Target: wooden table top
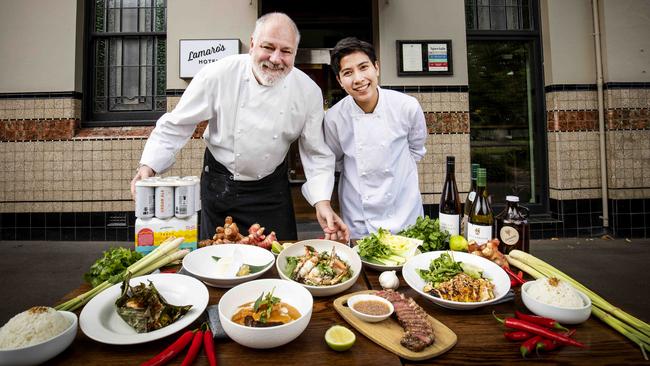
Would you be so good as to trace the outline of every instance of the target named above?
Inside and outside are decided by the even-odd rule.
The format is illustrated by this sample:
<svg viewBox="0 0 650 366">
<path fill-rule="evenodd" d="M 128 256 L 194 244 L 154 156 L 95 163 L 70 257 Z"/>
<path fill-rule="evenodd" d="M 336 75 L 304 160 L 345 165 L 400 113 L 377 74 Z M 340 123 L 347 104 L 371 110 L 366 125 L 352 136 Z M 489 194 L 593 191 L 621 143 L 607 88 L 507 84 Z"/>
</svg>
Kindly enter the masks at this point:
<svg viewBox="0 0 650 366">
<path fill-rule="evenodd" d="M 576 327 L 575 339 L 586 344 L 590 348 L 563 347 L 555 351 L 522 359 L 519 350 L 519 343 L 507 341 L 502 334 L 507 330 L 492 317 L 493 311 L 502 316 L 512 315 L 515 309 L 526 310 L 518 293 L 514 301 L 467 311 L 458 311 L 446 309 L 433 304 L 408 287 L 400 276 L 401 286 L 398 290 L 411 297 L 431 315 L 455 332 L 458 337 L 457 343 L 451 350 L 434 358 L 418 362 L 402 359 L 377 345 L 356 331 L 357 339 L 355 345 L 347 352 L 335 352 L 324 343 L 324 333 L 332 325 L 345 325 L 352 329 L 333 308 L 333 300 L 343 294 L 314 299 L 313 314 L 307 329 L 295 340 L 284 346 L 268 350 L 257 350 L 244 347 L 230 340 L 214 340 L 218 362 L 220 366 L 234 365 L 293 365 L 300 366 L 323 365 L 356 365 L 465 364 L 469 363 L 500 364 L 541 362 L 566 365 L 579 364 L 646 364 L 639 349 L 626 338 L 593 316 L 586 322 Z M 90 339 L 79 330 L 76 339 L 67 350 L 46 363 L 50 365 L 130 365 L 142 363 L 160 352 L 178 338 L 180 332 L 162 339 L 139 345 L 121 346 L 103 344 Z M 380 288 L 378 280 L 379 272 L 365 268 L 356 284 L 344 293 Z M 220 298 L 227 290 L 209 287 L 210 305 L 217 304 Z M 82 285 L 62 300 L 66 300 L 87 290 L 87 285 Z M 209 365 L 202 350 L 193 365 Z M 184 357 L 184 353 L 175 358 L 169 365 L 179 365 Z M 277 278 L 277 272 L 273 269 L 263 277 Z M 203 316 L 188 329 L 193 329 L 204 320 Z"/>
</svg>

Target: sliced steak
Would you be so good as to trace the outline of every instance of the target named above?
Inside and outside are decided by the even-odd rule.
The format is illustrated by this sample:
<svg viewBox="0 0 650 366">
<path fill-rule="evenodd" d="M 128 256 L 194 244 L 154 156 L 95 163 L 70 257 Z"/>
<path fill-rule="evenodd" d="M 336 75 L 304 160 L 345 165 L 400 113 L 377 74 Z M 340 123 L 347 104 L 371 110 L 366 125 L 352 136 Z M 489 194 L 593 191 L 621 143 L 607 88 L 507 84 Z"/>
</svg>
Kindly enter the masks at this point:
<svg viewBox="0 0 650 366">
<path fill-rule="evenodd" d="M 426 312 L 412 299 L 406 297 L 401 293 L 390 290 L 382 290 L 375 294 L 386 299 L 393 304 L 398 321 L 405 331 L 405 333 L 400 342 L 405 347 L 415 352 L 419 352 L 430 345 L 434 343 L 434 334 L 433 329 L 428 320 Z"/>
</svg>

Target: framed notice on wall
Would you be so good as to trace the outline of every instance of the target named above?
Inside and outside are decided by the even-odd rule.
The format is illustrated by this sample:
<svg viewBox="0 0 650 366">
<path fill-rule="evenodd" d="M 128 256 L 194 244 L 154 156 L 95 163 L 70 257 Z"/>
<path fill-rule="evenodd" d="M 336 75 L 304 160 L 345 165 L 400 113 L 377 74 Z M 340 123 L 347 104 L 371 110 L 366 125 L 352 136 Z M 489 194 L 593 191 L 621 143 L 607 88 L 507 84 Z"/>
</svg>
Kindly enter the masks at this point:
<svg viewBox="0 0 650 366">
<path fill-rule="evenodd" d="M 180 40 L 179 55 L 180 78 L 193 78 L 200 69 L 207 64 L 215 62 L 224 57 L 240 53 L 240 43 L 239 39 L 184 39 Z"/>
<path fill-rule="evenodd" d="M 398 76 L 423 76 L 446 75 L 453 75 L 453 69 L 451 40 L 397 40 L 397 58 Z"/>
</svg>

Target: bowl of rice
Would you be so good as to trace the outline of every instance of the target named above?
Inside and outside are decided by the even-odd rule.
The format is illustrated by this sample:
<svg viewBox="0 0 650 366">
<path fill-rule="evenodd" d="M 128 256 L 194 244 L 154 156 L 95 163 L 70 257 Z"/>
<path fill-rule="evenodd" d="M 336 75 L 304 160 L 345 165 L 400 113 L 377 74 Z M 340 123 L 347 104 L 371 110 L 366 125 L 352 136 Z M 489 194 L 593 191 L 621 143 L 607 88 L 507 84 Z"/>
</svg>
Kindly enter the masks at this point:
<svg viewBox="0 0 650 366">
<path fill-rule="evenodd" d="M 523 302 L 528 309 L 535 314 L 541 316 L 554 319 L 560 323 L 569 324 L 578 324 L 587 320 L 591 313 L 591 299 L 565 281 L 554 278 L 541 278 L 534 281 L 529 281 L 522 285 L 521 294 Z"/>
<path fill-rule="evenodd" d="M 75 313 L 64 311 L 58 311 L 50 307 L 36 306 L 16 315 L 0 328 L 0 366 L 16 366 L 40 364 L 56 356 L 68 347 L 76 337 L 78 320 Z"/>
</svg>

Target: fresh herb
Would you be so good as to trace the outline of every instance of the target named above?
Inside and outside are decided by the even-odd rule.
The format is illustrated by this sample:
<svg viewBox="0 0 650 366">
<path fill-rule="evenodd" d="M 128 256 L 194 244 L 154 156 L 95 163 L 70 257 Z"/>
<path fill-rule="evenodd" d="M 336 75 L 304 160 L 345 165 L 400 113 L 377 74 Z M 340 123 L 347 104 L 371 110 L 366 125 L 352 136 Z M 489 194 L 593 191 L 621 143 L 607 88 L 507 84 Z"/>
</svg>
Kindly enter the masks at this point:
<svg viewBox="0 0 650 366">
<path fill-rule="evenodd" d="M 290 256 L 286 258 L 287 262 L 284 273 L 289 277 L 291 278 L 293 273 L 299 262 L 299 257 L 294 256 Z"/>
<path fill-rule="evenodd" d="M 449 235 L 446 231 L 440 232 L 439 219 L 432 219 L 427 216 L 417 218 L 416 223 L 399 232 L 398 235 L 402 235 L 408 237 L 422 240 L 421 251 L 423 252 L 440 250 L 444 250 L 448 249 L 448 243 Z"/>
<path fill-rule="evenodd" d="M 84 274 L 84 280 L 95 287 L 103 282 L 108 280 L 113 276 L 121 274 L 130 266 L 142 258 L 144 254 L 122 247 L 115 247 L 103 252 L 103 256 L 94 263 L 86 274 Z"/>
<path fill-rule="evenodd" d="M 259 322 L 266 323 L 268 318 L 270 318 L 272 311 L 274 305 L 280 303 L 280 298 L 273 296 L 274 288 L 268 294 L 262 293 L 259 298 L 255 301 L 253 310 L 256 313 L 261 310 Z"/>
<path fill-rule="evenodd" d="M 365 261 L 378 264 L 392 266 L 397 266 L 402 265 L 406 262 L 406 258 L 412 256 L 417 245 L 409 242 L 410 239 L 393 235 L 387 230 L 379 228 L 378 232 L 365 237 L 358 241 L 359 249 L 359 254 Z"/>
<path fill-rule="evenodd" d="M 429 270 L 417 269 L 417 271 L 421 278 L 434 287 L 439 283 L 447 281 L 463 271 L 461 264 L 453 259 L 449 253 L 442 253 L 439 257 L 435 259 L 430 263 Z"/>
</svg>

